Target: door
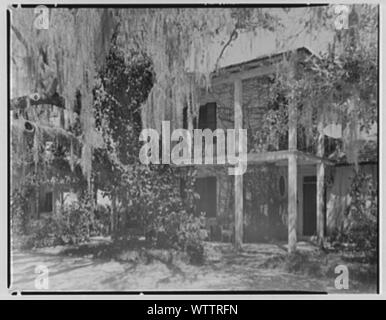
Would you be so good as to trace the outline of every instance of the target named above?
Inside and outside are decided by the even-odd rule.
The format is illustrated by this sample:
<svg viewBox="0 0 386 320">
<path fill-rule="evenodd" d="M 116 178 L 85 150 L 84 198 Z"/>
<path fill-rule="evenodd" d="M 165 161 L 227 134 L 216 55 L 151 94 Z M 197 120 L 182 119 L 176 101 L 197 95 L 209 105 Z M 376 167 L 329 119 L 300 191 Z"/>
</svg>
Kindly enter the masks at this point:
<svg viewBox="0 0 386 320">
<path fill-rule="evenodd" d="M 303 184 L 303 235 L 307 236 L 311 236 L 316 234 L 316 210 L 317 206 L 316 201 L 316 178 L 314 175 L 309 177 L 304 177 Z"/>
<path fill-rule="evenodd" d="M 216 177 L 207 177 L 205 178 L 196 178 L 196 190 L 200 197 L 196 206 L 198 216 L 201 212 L 206 212 L 206 218 L 216 218 L 217 199 Z"/>
</svg>

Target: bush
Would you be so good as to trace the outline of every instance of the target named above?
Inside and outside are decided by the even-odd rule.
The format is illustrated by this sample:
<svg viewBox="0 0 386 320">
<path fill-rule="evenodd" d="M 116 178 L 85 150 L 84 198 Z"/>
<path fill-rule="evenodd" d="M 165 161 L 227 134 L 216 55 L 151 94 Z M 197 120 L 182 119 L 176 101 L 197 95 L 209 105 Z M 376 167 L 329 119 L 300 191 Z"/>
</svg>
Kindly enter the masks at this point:
<svg viewBox="0 0 386 320">
<path fill-rule="evenodd" d="M 92 234 L 94 236 L 106 236 L 110 234 L 111 230 L 111 209 L 108 207 L 101 205 L 97 205 L 97 206 L 94 212 L 94 219 Z"/>
<path fill-rule="evenodd" d="M 63 206 L 56 215 L 53 215 L 53 220 L 57 223 L 58 227 L 58 235 L 62 240 L 63 244 L 76 244 L 87 241 L 89 238 L 94 224 L 92 212 L 93 209 L 91 203 L 88 198 L 85 198 L 80 201 L 71 203 L 70 205 Z"/>
<path fill-rule="evenodd" d="M 101 190 L 106 190 L 113 201 L 112 209 L 114 214 L 112 236 L 115 241 L 136 241 L 144 235 L 148 246 L 160 248 L 183 250 L 191 255 L 193 261 L 200 261 L 203 251 L 201 243 L 199 222 L 189 215 L 194 212 L 194 169 L 182 169 L 167 165 L 143 165 L 137 156 L 143 144 L 138 138 L 142 127 L 141 115 L 138 111 L 147 98 L 153 85 L 153 68 L 151 60 L 147 55 L 141 52 L 123 52 L 115 45 L 116 37 L 113 37 L 109 54 L 102 69 L 99 73 L 100 80 L 95 88 L 94 107 L 96 118 L 96 126 L 103 136 L 105 143 L 105 148 L 95 149 L 94 156 L 93 169 L 95 173 L 95 182 Z"/>
<path fill-rule="evenodd" d="M 55 213 L 42 216 L 38 219 L 30 219 L 25 226 L 24 232 L 18 231 L 17 236 L 18 241 L 17 245 L 24 249 L 70 244 L 76 244 L 87 241 L 90 236 L 90 232 L 93 228 L 93 222 L 92 207 L 88 198 L 86 197 L 80 201 L 71 203 L 70 205 L 65 205 Z M 13 212 L 16 216 L 17 211 Z"/>
<path fill-rule="evenodd" d="M 162 248 L 172 248 L 186 252 L 191 264 L 199 264 L 203 262 L 204 258 L 204 251 L 203 240 L 207 239 L 207 234 L 204 223 L 204 216 L 196 217 L 191 214 L 189 214 L 182 210 L 179 212 L 172 212 L 169 214 L 157 218 L 153 231 L 148 237 L 152 237 L 152 242 L 155 247 Z"/>
<path fill-rule="evenodd" d="M 21 236 L 21 248 L 26 249 L 54 246 L 64 244 L 60 236 L 60 226 L 55 219 L 51 216 L 46 216 L 38 220 L 31 220 L 28 224 L 28 234 Z"/>
<path fill-rule="evenodd" d="M 352 181 L 350 192 L 351 202 L 346 211 L 346 223 L 344 227 L 333 235 L 332 240 L 338 243 L 347 245 L 341 247 L 346 251 L 350 251 L 353 253 L 359 253 L 363 256 L 365 261 L 369 262 L 373 262 L 377 260 L 378 237 L 378 226 L 377 221 L 378 209 L 377 188 L 376 183 L 371 175 L 366 174 L 363 172 L 357 172 Z"/>
<path fill-rule="evenodd" d="M 28 222 L 28 218 L 27 211 L 28 205 L 27 194 L 23 193 L 19 190 L 13 190 L 11 194 L 10 204 L 11 216 L 11 227 L 12 235 L 16 235 L 15 236 L 24 234 L 26 230 Z"/>
<path fill-rule="evenodd" d="M 186 244 L 186 252 L 189 258 L 189 262 L 192 264 L 196 264 L 197 265 L 202 264 L 204 261 L 204 247 L 202 243 L 203 242 L 195 241 L 188 241 Z"/>
<path fill-rule="evenodd" d="M 203 241 L 208 237 L 207 232 L 205 228 L 205 216 L 195 217 L 192 215 L 187 215 L 185 219 L 180 226 L 177 233 L 179 246 L 187 253 L 192 264 L 199 264 L 203 263 L 204 259 L 204 250 Z"/>
</svg>

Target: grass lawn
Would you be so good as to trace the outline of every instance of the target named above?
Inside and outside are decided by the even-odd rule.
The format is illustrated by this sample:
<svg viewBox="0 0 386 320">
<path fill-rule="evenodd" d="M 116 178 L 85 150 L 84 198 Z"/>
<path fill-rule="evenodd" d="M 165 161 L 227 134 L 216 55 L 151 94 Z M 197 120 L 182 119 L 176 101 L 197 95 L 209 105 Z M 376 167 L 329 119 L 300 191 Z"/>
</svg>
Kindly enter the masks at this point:
<svg viewBox="0 0 386 320">
<path fill-rule="evenodd" d="M 288 260 L 285 246 L 280 244 L 244 244 L 242 252 L 235 253 L 230 243 L 205 243 L 206 260 L 202 265 L 190 265 L 182 254 L 173 251 L 137 248 L 124 249 L 115 247 L 108 241 L 100 239 L 77 247 L 61 247 L 38 249 L 26 251 L 13 250 L 11 262 L 12 290 L 35 290 L 36 266 L 43 265 L 47 267 L 49 272 L 49 290 L 86 291 L 90 290 L 105 291 L 189 291 L 197 290 L 203 291 L 270 291 L 283 290 L 310 291 L 334 293 L 376 293 L 376 267 L 357 262 L 344 261 L 339 254 L 325 254 L 309 243 L 298 243 L 299 253 L 294 259 Z M 333 284 L 337 275 L 333 272 L 338 264 L 347 264 L 349 272 L 349 290 L 337 290 Z"/>
</svg>

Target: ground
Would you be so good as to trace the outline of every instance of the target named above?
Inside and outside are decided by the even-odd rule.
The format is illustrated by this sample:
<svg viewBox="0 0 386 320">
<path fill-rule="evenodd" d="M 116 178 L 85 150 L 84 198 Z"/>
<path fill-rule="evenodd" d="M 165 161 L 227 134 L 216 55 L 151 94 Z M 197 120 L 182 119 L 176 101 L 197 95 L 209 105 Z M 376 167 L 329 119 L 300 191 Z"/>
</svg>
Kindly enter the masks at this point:
<svg viewBox="0 0 386 320">
<path fill-rule="evenodd" d="M 153 259 L 142 259 L 143 255 L 134 250 L 121 253 L 113 258 L 91 251 L 79 255 L 65 247 L 59 247 L 25 251 L 13 250 L 11 271 L 12 277 L 12 290 L 35 290 L 36 266 L 42 265 L 47 267 L 49 271 L 49 290 L 86 291 L 90 290 L 105 291 L 189 291 L 197 290 L 202 291 L 289 291 L 308 291 L 338 293 L 343 291 L 335 289 L 334 282 L 337 275 L 333 271 L 336 265 L 342 263 L 337 256 L 330 255 L 321 257 L 317 248 L 308 243 L 300 243 L 298 247 L 300 252 L 306 257 L 311 256 L 318 257 L 319 260 L 301 261 L 291 266 L 291 270 L 283 262 L 286 255 L 286 247 L 281 244 L 244 244 L 242 252 L 237 253 L 233 251 L 231 244 L 219 243 L 206 243 L 206 259 L 203 265 L 192 265 L 166 251 L 158 250 L 149 251 Z M 350 280 L 350 288 L 343 293 L 352 292 L 376 292 L 375 282 Z M 94 247 L 101 246 L 94 243 Z"/>
</svg>

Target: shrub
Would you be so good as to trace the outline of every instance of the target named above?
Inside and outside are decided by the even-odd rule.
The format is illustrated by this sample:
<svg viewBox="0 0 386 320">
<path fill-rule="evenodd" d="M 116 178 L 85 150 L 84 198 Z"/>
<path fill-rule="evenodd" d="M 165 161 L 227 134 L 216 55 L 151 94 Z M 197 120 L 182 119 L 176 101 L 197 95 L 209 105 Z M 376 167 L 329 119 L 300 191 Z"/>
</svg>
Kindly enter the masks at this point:
<svg viewBox="0 0 386 320">
<path fill-rule="evenodd" d="M 28 201 L 27 194 L 15 189 L 11 194 L 10 204 L 11 216 L 11 230 L 13 235 L 20 235 L 25 233 L 27 227 L 28 221 Z"/>
<path fill-rule="evenodd" d="M 198 224 L 189 214 L 194 212 L 194 174 L 192 169 L 184 170 L 167 165 L 143 165 L 138 158 L 139 151 L 143 144 L 138 138 L 142 127 L 140 108 L 147 98 L 153 85 L 153 76 L 154 72 L 151 60 L 146 54 L 139 52 L 122 52 L 115 44 L 116 37 L 113 37 L 109 53 L 104 66 L 99 73 L 100 80 L 95 88 L 94 107 L 96 118 L 96 126 L 103 136 L 106 147 L 95 150 L 94 156 L 93 169 L 95 173 L 95 181 L 101 190 L 106 190 L 113 201 L 114 224 L 111 233 L 114 241 L 124 241 L 129 240 L 134 242 L 144 235 L 149 245 L 155 247 L 179 249 L 191 253 L 192 260 L 199 261 L 203 251 Z"/>
<path fill-rule="evenodd" d="M 56 220 L 51 216 L 45 216 L 38 220 L 33 220 L 29 221 L 28 228 L 28 233 L 21 238 L 21 247 L 24 249 L 37 248 L 42 247 L 46 247 L 58 245 L 62 245 L 64 243 L 60 237 L 60 226 Z"/>
<path fill-rule="evenodd" d="M 70 244 L 76 244 L 87 241 L 90 236 L 90 231 L 93 229 L 94 221 L 92 213 L 92 207 L 89 198 L 86 197 L 79 201 L 74 202 L 69 205 L 64 205 L 55 213 L 44 215 L 38 219 L 31 219 L 26 223 L 23 233 L 19 230 L 17 234 L 18 245 L 24 249 Z"/>
<path fill-rule="evenodd" d="M 377 220 L 378 209 L 377 188 L 376 183 L 371 175 L 365 173 L 360 171 L 356 173 L 352 180 L 350 191 L 351 202 L 346 211 L 346 225 L 340 230 L 333 235 L 332 240 L 340 243 L 344 243 L 347 245 L 342 247 L 345 251 L 350 251 L 354 253 L 359 253 L 363 255 L 365 261 L 374 262 L 377 258 L 378 227 Z"/>
<path fill-rule="evenodd" d="M 203 262 L 204 258 L 204 250 L 203 241 L 208 237 L 204 223 L 204 216 L 196 217 L 183 210 L 179 212 L 172 212 L 162 216 L 157 217 L 152 234 L 151 235 L 153 246 L 160 248 L 173 248 L 187 253 L 191 264 L 199 264 Z"/>
<path fill-rule="evenodd" d="M 371 175 L 366 174 L 362 172 L 358 172 L 353 178 L 350 194 L 352 200 L 347 213 L 350 219 L 350 222 L 347 229 L 347 242 L 354 244 L 354 250 L 365 253 L 365 259 L 369 261 L 375 261 L 377 257 L 378 226 L 377 221 L 378 208 L 377 189 L 376 183 Z"/>
<path fill-rule="evenodd" d="M 61 208 L 57 214 L 52 216 L 54 220 L 58 226 L 58 235 L 61 239 L 64 244 L 76 244 L 87 241 L 89 239 L 93 225 L 94 224 L 92 211 L 93 209 L 91 203 L 88 198 L 85 198 L 80 201 L 74 202 L 69 205 L 66 205 Z"/>
<path fill-rule="evenodd" d="M 177 233 L 179 246 L 187 253 L 192 264 L 199 264 L 203 263 L 204 259 L 204 249 L 203 242 L 208 236 L 206 231 L 204 222 L 205 216 L 195 217 L 193 215 L 185 216 L 185 220 L 181 223 L 180 227 Z"/>
<path fill-rule="evenodd" d="M 186 252 L 189 258 L 190 263 L 193 264 L 202 264 L 204 261 L 204 247 L 202 243 L 203 242 L 195 241 L 187 241 L 186 246 Z"/>
<path fill-rule="evenodd" d="M 101 205 L 97 205 L 97 206 L 94 212 L 94 220 L 92 234 L 94 236 L 106 236 L 110 234 L 111 230 L 111 210 L 109 207 Z"/>
</svg>

